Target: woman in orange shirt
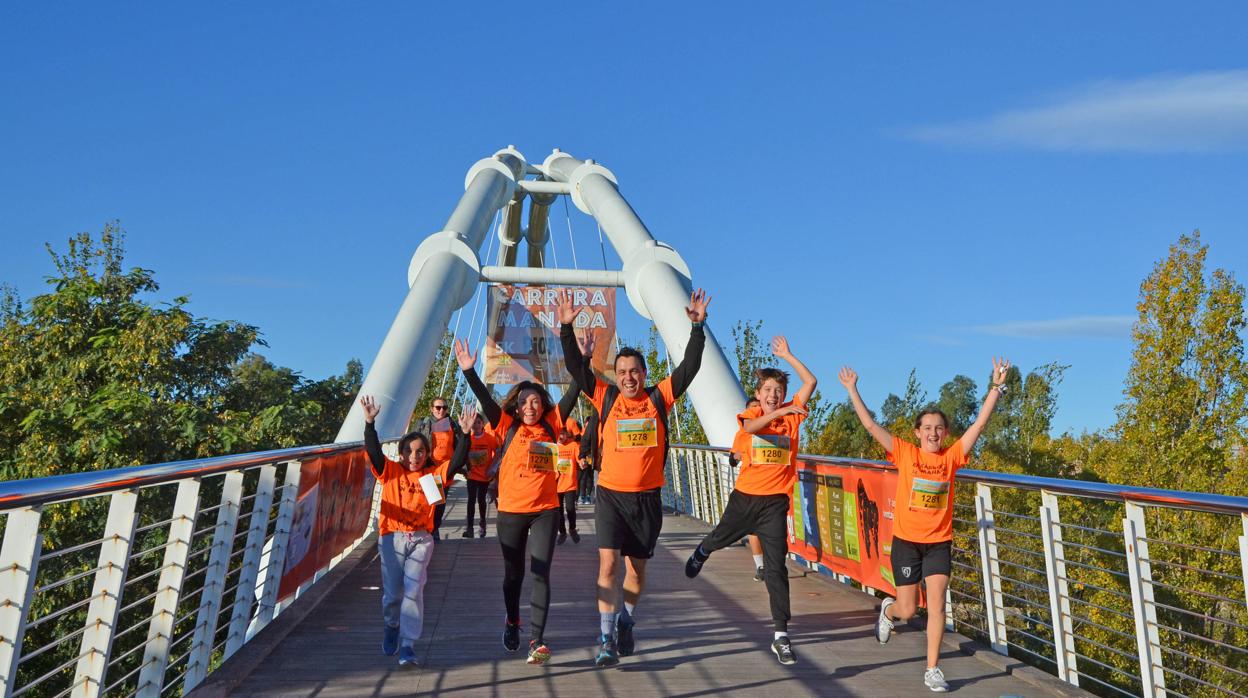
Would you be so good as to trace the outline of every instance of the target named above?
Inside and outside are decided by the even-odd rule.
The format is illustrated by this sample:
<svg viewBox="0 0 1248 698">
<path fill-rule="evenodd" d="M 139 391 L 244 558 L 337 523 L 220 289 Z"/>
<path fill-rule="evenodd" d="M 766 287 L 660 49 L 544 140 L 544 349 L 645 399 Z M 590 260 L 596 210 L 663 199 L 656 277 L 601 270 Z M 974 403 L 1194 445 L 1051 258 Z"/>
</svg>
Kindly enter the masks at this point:
<svg viewBox="0 0 1248 698">
<path fill-rule="evenodd" d="M 1008 360 L 993 358 L 992 384 L 975 421 L 960 438 L 947 448 L 943 444 L 948 435 L 948 418 L 938 409 L 931 407 L 921 412 L 915 422 L 914 434 L 919 442 L 919 447 L 895 436 L 875 422 L 857 390 L 857 373 L 847 366 L 840 370 L 839 379 L 846 388 L 859 420 L 875 440 L 883 446 L 899 470 L 895 500 L 891 560 L 897 595 L 896 599 L 884 598 L 877 624 L 877 639 L 882 645 L 890 639 L 895 622 L 909 620 L 915 613 L 918 605 L 920 581 L 924 582 L 929 605 L 927 616 L 927 667 L 924 678 L 926 686 L 934 692 L 948 691 L 948 685 L 937 662 L 945 625 L 944 601 L 951 571 L 953 484 L 956 471 L 966 463 L 1001 394 L 1010 365 Z"/>
<path fill-rule="evenodd" d="M 533 578 L 530 617 L 530 639 L 527 663 L 538 665 L 548 662 L 551 654 L 543 638 L 550 598 L 549 576 L 560 512 L 557 485 L 558 434 L 579 393 L 576 389 L 569 389 L 557 407 L 541 385 L 526 380 L 515 385 L 500 406 L 475 371 L 476 356 L 464 340 L 457 339 L 454 346 L 457 361 L 500 444 L 497 532 L 504 559 L 503 589 L 506 614 L 503 644 L 508 653 L 519 650 L 519 599 L 525 573 L 525 555 L 527 546 Z"/>
</svg>

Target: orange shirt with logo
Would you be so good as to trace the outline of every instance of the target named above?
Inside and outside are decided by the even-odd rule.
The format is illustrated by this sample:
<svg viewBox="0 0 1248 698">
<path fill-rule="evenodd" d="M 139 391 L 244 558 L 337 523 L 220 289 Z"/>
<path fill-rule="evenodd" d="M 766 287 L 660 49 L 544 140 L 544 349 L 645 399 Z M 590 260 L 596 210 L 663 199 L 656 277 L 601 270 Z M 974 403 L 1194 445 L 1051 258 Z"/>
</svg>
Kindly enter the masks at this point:
<svg viewBox="0 0 1248 698">
<path fill-rule="evenodd" d="M 755 434 L 744 432 L 744 422 L 764 415 L 761 406 L 753 406 L 738 415 L 739 429 L 733 450 L 741 454 L 741 466 L 735 489 L 749 495 L 761 495 L 792 494 L 796 477 L 796 469 L 801 425 L 807 416 L 802 414 L 789 414 L 773 420 Z M 790 401 L 781 407 L 795 404 Z M 804 404 L 797 405 L 804 408 Z"/>
<path fill-rule="evenodd" d="M 957 470 L 968 462 L 960 440 L 945 449 L 935 453 L 924 451 L 917 446 L 894 435 L 892 447 L 889 452 L 890 460 L 899 468 L 893 526 L 893 536 L 915 543 L 938 543 L 952 540 L 953 482 Z"/>
<path fill-rule="evenodd" d="M 510 513 L 534 513 L 558 507 L 557 476 L 558 445 L 554 440 L 559 433 L 561 421 L 557 408 L 551 408 L 542 419 L 550 427 L 549 432 L 539 424 L 529 425 L 521 424 L 502 459 L 499 470 L 498 511 Z M 501 445 L 505 441 L 507 431 L 516 420 L 504 412 L 493 432 Z"/>
<path fill-rule="evenodd" d="M 664 462 L 667 440 L 666 426 L 658 418 L 657 409 L 644 389 L 636 398 L 630 399 L 621 394 L 617 396 L 610 414 L 602 416 L 601 467 L 598 479 L 598 486 L 621 492 L 638 492 L 661 488 L 665 483 Z M 657 388 L 669 411 L 675 401 L 670 377 L 658 383 Z M 599 380 L 590 401 L 601 414 L 608 384 Z"/>
<path fill-rule="evenodd" d="M 445 498 L 445 478 L 450 463 L 437 464 L 426 460 L 428 467 L 415 471 L 410 470 L 402 463 L 387 459 L 380 479 L 382 486 L 382 499 L 379 511 L 379 536 L 397 532 L 432 532 L 435 506 L 429 504 L 419 481 L 422 476 L 433 473 Z"/>
<path fill-rule="evenodd" d="M 468 457 L 469 469 L 467 475 L 467 479 L 478 482 L 489 482 L 488 470 L 494 459 L 500 441 L 490 430 L 486 430 L 480 435 L 472 435 Z"/>
<path fill-rule="evenodd" d="M 560 445 L 558 451 L 558 458 L 556 467 L 557 473 L 557 492 L 561 494 L 572 491 L 577 490 L 579 465 L 578 460 L 580 445 L 579 441 L 571 441 Z"/>
</svg>

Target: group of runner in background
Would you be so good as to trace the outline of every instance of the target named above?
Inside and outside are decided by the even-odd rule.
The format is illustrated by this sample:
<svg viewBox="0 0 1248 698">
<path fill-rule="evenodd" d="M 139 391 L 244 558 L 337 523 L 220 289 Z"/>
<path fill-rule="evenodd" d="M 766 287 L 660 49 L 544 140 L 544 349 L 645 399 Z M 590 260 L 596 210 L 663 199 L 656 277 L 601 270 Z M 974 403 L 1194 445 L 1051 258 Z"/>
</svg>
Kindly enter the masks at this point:
<svg viewBox="0 0 1248 698">
<path fill-rule="evenodd" d="M 520 595 L 527 567 L 532 575 L 527 663 L 539 665 L 551 660 L 545 638 L 554 547 L 569 538 L 579 543 L 575 506 L 593 499 L 599 562 L 597 592 L 600 623 L 595 665 L 608 668 L 636 651 L 637 608 L 645 588 L 647 563 L 655 552 L 662 526 L 661 490 L 668 447 L 667 413 L 697 376 L 705 343 L 704 325 L 710 298 L 699 288 L 685 307 L 691 330 L 682 360 L 665 380 L 648 386 L 645 357 L 635 348 L 620 348 L 614 361 L 614 384 L 599 380 L 591 366 L 592 333 L 578 340 L 572 325 L 578 313 L 569 293 L 561 293 L 557 309 L 564 360 L 573 382 L 556 405 L 543 385 L 525 380 L 512 388 L 499 404 L 475 371 L 476 356 L 462 339 L 454 343 L 455 358 L 480 407 L 451 420 L 446 399 L 434 400 L 430 422 L 399 440 L 399 462 L 384 458 L 373 423 L 380 409 L 371 397 L 363 396 L 366 448 L 383 491 L 379 529 L 383 584 L 383 651 L 405 665 L 416 664 L 413 644 L 421 635 L 424 584 L 444 504 L 430 505 L 420 479 L 436 483 L 443 495 L 457 473 L 465 472 L 469 487 L 465 538 L 486 537 L 485 498 L 493 480 L 497 488 L 497 535 L 502 550 L 505 617 L 502 643 L 508 653 L 520 650 Z M 787 567 L 787 519 L 796 480 L 801 428 L 817 379 L 793 353 L 783 336 L 771 340 L 772 355 L 790 365 L 801 384 L 789 397 L 789 374 L 775 366 L 756 371 L 753 395 L 738 416 L 731 460 L 740 471 L 719 523 L 692 552 L 685 565 L 686 576 L 695 578 L 714 552 L 748 537 L 758 580 L 765 581 L 773 624 L 771 650 L 783 665 L 797 662 L 787 630 L 791 618 Z M 877 641 L 887 643 L 896 624 L 917 614 L 921 582 L 929 599 L 944 599 L 951 569 L 953 478 L 968 457 L 1004 389 L 1009 361 L 994 359 L 992 385 L 973 425 L 949 446 L 949 419 L 935 407 L 922 411 L 913 424 L 917 446 L 878 425 L 858 394 L 856 373 L 846 366 L 838 373 L 860 421 L 899 468 L 891 555 L 897 598 L 884 598 L 876 625 Z M 924 682 L 933 692 L 949 689 L 937 661 L 945 624 L 943 603 L 927 608 L 927 659 Z M 581 392 L 594 406 L 584 427 L 571 416 Z M 616 582 L 623 566 L 622 589 Z"/>
</svg>

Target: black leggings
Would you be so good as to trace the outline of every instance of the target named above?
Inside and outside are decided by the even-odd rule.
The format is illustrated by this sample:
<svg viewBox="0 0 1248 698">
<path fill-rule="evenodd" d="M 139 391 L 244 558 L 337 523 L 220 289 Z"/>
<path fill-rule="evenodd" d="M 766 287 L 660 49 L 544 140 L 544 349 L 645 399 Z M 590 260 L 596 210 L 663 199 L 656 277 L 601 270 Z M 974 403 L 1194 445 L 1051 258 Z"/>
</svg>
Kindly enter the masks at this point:
<svg viewBox="0 0 1248 698">
<path fill-rule="evenodd" d="M 474 502 L 479 510 L 481 526 L 485 527 L 487 506 L 486 503 L 486 496 L 489 484 L 488 482 L 469 479 L 467 482 L 467 491 L 468 495 L 467 506 L 467 520 L 466 525 L 469 530 L 473 529 L 474 519 Z"/>
<path fill-rule="evenodd" d="M 592 468 L 583 469 L 579 474 L 578 488 L 581 497 L 588 499 L 593 495 L 595 472 Z"/>
<path fill-rule="evenodd" d="M 790 495 L 749 495 L 736 490 L 731 493 L 719 524 L 701 542 L 702 551 L 709 553 L 735 543 L 747 534 L 755 534 L 764 550 L 764 579 L 768 594 L 775 631 L 786 631 L 790 615 L 789 583 L 786 564 L 787 550 L 787 516 Z"/>
<path fill-rule="evenodd" d="M 508 622 L 518 622 L 520 595 L 525 574 L 525 561 L 526 547 L 530 558 L 533 580 L 530 615 L 530 638 L 540 642 L 543 637 L 550 601 L 549 579 L 556 534 L 556 521 L 560 516 L 560 510 L 556 508 L 534 513 L 518 513 L 498 512 L 496 528 L 504 559 L 504 573 L 503 590 Z"/>
<path fill-rule="evenodd" d="M 563 509 L 559 518 L 558 531 L 561 535 L 570 530 L 576 531 L 576 519 L 577 491 L 573 490 L 559 494 L 562 508 Z M 565 516 L 566 518 L 566 528 L 565 525 Z"/>
</svg>

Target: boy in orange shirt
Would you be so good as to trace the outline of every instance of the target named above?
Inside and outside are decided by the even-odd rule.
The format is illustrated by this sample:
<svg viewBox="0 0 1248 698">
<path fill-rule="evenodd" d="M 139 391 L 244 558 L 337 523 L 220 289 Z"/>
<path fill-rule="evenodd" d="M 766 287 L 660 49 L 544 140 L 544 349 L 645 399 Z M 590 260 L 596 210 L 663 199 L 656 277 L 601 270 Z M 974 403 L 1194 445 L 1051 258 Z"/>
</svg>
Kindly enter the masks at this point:
<svg viewBox="0 0 1248 698">
<path fill-rule="evenodd" d="M 583 434 L 578 420 L 569 418 L 565 423 L 565 429 L 560 433 L 559 441 L 558 462 L 556 468 L 558 475 L 557 488 L 563 513 L 559 521 L 559 531 L 556 545 L 562 545 L 570 535 L 574 543 L 579 543 L 580 535 L 576 528 L 576 511 L 577 499 L 580 443 Z"/>
<path fill-rule="evenodd" d="M 399 653 L 399 666 L 412 666 L 417 664 L 413 646 L 423 631 L 424 603 L 423 593 L 434 545 L 434 505 L 429 504 L 419 480 L 428 473 L 434 475 L 444 498 L 446 485 L 467 463 L 468 439 L 460 437 L 448 462 L 440 465 L 431 458 L 432 447 L 425 434 L 418 431 L 409 432 L 399 442 L 400 461 L 389 461 L 383 454 L 374 421 L 381 409 L 371 396 L 362 396 L 360 401 L 365 417 L 365 447 L 374 472 L 382 487 L 378 545 L 382 571 L 384 632 L 382 645 L 385 655 Z M 460 427 L 466 432 L 476 415 L 471 409 L 461 414 Z"/>
<path fill-rule="evenodd" d="M 846 387 L 859 420 L 875 440 L 883 446 L 899 470 L 895 502 L 891 560 L 898 598 L 884 598 L 877 623 L 876 638 L 882 645 L 890 639 L 895 622 L 909 620 L 917 611 L 920 581 L 924 582 L 929 603 L 927 614 L 927 666 L 923 681 L 932 692 L 948 691 L 948 685 L 937 662 L 945 625 L 944 601 L 951 571 L 953 483 L 958 468 L 965 465 L 1001 394 L 1010 365 L 1007 360 L 994 358 L 992 384 L 975 421 L 957 441 L 947 448 L 943 444 L 948 435 L 948 418 L 934 406 L 924 410 L 915 421 L 916 446 L 891 434 L 874 420 L 857 390 L 857 374 L 847 366 L 839 371 L 840 382 Z"/>
<path fill-rule="evenodd" d="M 794 487 L 801 426 L 807 415 L 806 405 L 817 385 L 816 378 L 803 363 L 792 354 L 785 338 L 779 335 L 770 342 L 773 354 L 791 365 L 802 382 L 792 401 L 786 402 L 788 374 L 776 368 L 758 369 L 755 395 L 759 402 L 738 415 L 739 431 L 734 443 L 742 446 L 740 473 L 718 525 L 703 540 L 687 560 L 685 571 L 688 578 L 696 577 L 712 552 L 732 544 L 751 532 L 761 545 L 764 559 L 763 570 L 774 627 L 772 650 L 782 664 L 790 665 L 796 662 L 786 627 L 791 617 L 788 579 L 785 561 L 787 553 L 787 516 Z"/>
</svg>

